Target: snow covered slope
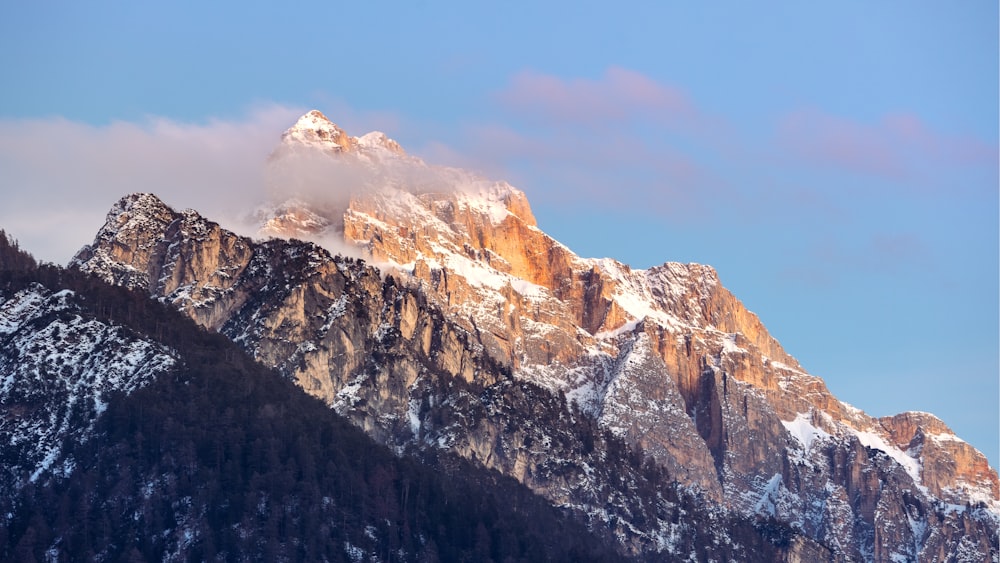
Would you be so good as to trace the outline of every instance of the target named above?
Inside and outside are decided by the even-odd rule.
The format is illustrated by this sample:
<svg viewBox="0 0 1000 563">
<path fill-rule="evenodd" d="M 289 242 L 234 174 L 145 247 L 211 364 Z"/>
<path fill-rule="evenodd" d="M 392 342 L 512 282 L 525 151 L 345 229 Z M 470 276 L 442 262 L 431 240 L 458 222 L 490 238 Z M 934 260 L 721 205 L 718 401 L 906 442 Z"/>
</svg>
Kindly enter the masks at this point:
<svg viewBox="0 0 1000 563">
<path fill-rule="evenodd" d="M 109 395 L 119 392 L 130 393 L 172 369 L 177 361 L 171 351 L 156 343 L 139 337 L 124 328 L 96 320 L 77 304 L 78 296 L 69 290 L 54 292 L 37 283 L 15 293 L 0 290 L 0 401 L 4 415 L 0 419 L 0 451 L 3 457 L 1 483 L 5 499 L 14 490 L 50 471 L 58 475 L 68 473 L 75 463 L 61 454 L 66 441 L 78 442 L 86 440 L 95 420 L 104 412 Z"/>
</svg>

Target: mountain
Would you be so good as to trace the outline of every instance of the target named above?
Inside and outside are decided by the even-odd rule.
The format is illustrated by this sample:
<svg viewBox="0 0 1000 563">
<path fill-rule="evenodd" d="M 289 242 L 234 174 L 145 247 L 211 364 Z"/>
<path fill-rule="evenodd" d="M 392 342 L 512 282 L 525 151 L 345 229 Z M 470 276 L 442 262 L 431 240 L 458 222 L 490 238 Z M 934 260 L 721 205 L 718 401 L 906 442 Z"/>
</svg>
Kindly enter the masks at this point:
<svg viewBox="0 0 1000 563">
<path fill-rule="evenodd" d="M 4 459 L 0 496 L 0 561 L 111 561 L 250 560 L 351 561 L 374 560 L 423 561 L 493 560 L 618 561 L 623 559 L 580 524 L 513 481 L 442 452 L 432 469 L 414 458 L 399 458 L 279 374 L 258 364 L 224 336 L 203 330 L 178 312 L 146 296 L 51 266 L 38 266 L 0 233 L 0 375 L 0 454 Z"/>
<path fill-rule="evenodd" d="M 908 413 L 877 419 L 834 398 L 821 379 L 808 374 L 721 283 L 711 266 L 672 263 L 639 271 L 611 259 L 582 259 L 539 229 L 523 192 L 462 170 L 427 165 L 378 132 L 353 138 L 315 110 L 288 129 L 271 158 L 275 191 L 285 195 L 256 212 L 263 236 L 309 239 L 256 241 L 235 234 L 191 211 L 176 212 L 151 194 L 133 194 L 116 203 L 94 241 L 78 253 L 73 267 L 168 302 L 208 329 L 218 330 L 398 453 L 447 452 L 515 478 L 554 505 L 578 512 L 594 530 L 607 529 L 625 553 L 645 557 L 681 557 L 707 538 L 727 552 L 705 552 L 707 557 L 755 558 L 747 546 L 769 544 L 786 560 L 873 561 L 997 560 L 1000 505 L 997 475 L 983 456 L 930 413 Z M 359 254 L 379 269 L 363 266 L 363 261 L 331 256 L 322 246 Z"/>
</svg>

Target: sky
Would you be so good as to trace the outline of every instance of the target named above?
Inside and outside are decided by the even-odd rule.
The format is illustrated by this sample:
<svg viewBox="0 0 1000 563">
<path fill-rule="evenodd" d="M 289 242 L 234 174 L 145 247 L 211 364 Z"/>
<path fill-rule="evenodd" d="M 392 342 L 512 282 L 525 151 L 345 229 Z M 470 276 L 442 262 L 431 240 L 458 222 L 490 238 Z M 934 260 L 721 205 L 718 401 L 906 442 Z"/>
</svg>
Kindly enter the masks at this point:
<svg viewBox="0 0 1000 563">
<path fill-rule="evenodd" d="M 178 208 L 195 208 L 224 224 L 263 198 L 262 163 L 284 130 L 308 109 L 319 109 L 353 135 L 379 129 L 430 163 L 458 165 L 510 182 L 527 193 L 541 228 L 586 258 L 611 256 L 638 268 L 671 261 L 707 263 L 806 369 L 823 378 L 837 397 L 878 417 L 912 409 L 934 413 L 996 463 L 1000 460 L 998 350 L 998 2 L 848 1 L 833 3 L 737 2 L 351 2 L 2 3 L 0 9 L 0 226 L 40 259 L 63 264 L 95 235 L 112 203 L 125 193 L 150 190 Z"/>
</svg>

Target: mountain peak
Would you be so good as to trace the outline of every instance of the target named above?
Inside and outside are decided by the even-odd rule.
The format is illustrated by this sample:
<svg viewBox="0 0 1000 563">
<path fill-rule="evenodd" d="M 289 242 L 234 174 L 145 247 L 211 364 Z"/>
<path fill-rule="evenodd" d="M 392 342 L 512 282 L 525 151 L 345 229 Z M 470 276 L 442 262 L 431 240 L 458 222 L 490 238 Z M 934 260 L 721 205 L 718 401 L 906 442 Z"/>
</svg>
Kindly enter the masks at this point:
<svg viewBox="0 0 1000 563">
<path fill-rule="evenodd" d="M 146 213 L 150 210 L 164 209 L 169 207 L 158 196 L 152 193 L 144 192 L 133 192 L 122 197 L 114 204 L 109 212 L 108 216 L 119 215 L 125 212 L 134 211 L 142 213 Z"/>
<path fill-rule="evenodd" d="M 333 123 L 319 110 L 314 109 L 309 111 L 301 117 L 299 121 L 306 119 L 312 119 L 322 121 L 329 123 Z"/>
<path fill-rule="evenodd" d="M 355 150 L 357 146 L 357 140 L 350 136 L 342 129 L 330 120 L 321 112 L 317 110 L 311 110 L 298 119 L 296 123 L 282 135 L 282 140 L 286 146 L 305 146 L 338 152 Z"/>
<path fill-rule="evenodd" d="M 359 137 L 351 136 L 321 112 L 314 109 L 301 116 L 294 125 L 284 132 L 282 139 L 284 149 L 307 148 L 336 154 L 345 152 L 366 154 L 370 157 L 388 153 L 399 156 L 406 156 L 405 152 L 399 144 L 380 131 L 373 131 Z"/>
<path fill-rule="evenodd" d="M 336 125 L 320 111 L 313 109 L 301 116 L 290 130 L 298 129 L 302 130 L 333 129 L 337 129 Z"/>
<path fill-rule="evenodd" d="M 112 206 L 107 215 L 105 221 L 98 234 L 98 238 L 104 237 L 108 238 L 114 236 L 123 229 L 138 228 L 146 228 L 141 224 L 149 221 L 162 222 L 173 215 L 173 210 L 157 196 L 151 193 L 143 193 L 138 192 L 124 195 Z"/>
</svg>

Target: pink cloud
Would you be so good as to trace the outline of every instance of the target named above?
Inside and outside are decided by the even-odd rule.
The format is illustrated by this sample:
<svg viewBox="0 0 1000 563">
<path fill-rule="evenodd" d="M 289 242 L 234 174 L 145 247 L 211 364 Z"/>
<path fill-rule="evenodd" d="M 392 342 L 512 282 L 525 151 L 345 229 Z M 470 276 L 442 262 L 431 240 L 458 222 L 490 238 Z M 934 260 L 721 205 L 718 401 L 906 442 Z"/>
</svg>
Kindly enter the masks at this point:
<svg viewBox="0 0 1000 563">
<path fill-rule="evenodd" d="M 784 148 L 809 160 L 853 171 L 898 179 L 905 175 L 901 156 L 883 130 L 877 126 L 872 126 L 814 111 L 799 111 L 789 114 L 779 125 L 779 142 Z"/>
<path fill-rule="evenodd" d="M 910 180 L 919 177 L 932 167 L 946 167 L 971 164 L 995 167 L 997 160 L 997 147 L 974 137 L 950 135 L 935 131 L 916 115 L 905 113 L 887 114 L 875 123 L 867 123 L 814 110 L 799 110 L 788 114 L 777 124 L 779 147 L 812 163 L 826 165 L 851 172 L 877 176 L 894 180 Z"/>
<path fill-rule="evenodd" d="M 580 125 L 626 120 L 640 117 L 663 121 L 674 121 L 698 118 L 698 112 L 685 93 L 677 88 L 660 83 L 640 73 L 619 67 L 609 67 L 598 80 L 580 78 L 568 79 L 527 70 L 515 76 L 508 87 L 496 96 L 508 109 Z"/>
</svg>

